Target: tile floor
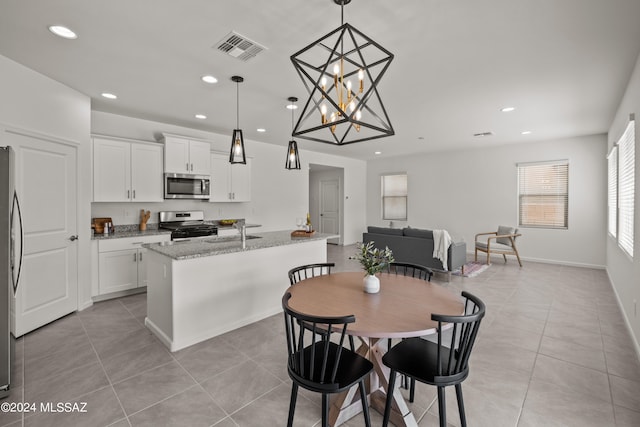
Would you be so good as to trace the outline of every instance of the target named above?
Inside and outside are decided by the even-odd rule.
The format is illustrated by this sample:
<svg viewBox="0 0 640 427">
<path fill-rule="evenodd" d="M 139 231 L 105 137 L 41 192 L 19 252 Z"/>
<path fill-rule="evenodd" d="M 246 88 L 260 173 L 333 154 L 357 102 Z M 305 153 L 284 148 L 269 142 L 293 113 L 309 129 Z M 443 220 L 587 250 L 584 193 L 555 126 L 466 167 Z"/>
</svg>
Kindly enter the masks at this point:
<svg viewBox="0 0 640 427">
<path fill-rule="evenodd" d="M 66 317 L 29 334 L 17 341 L 16 383 L 10 400 L 28 402 L 86 402 L 86 413 L 0 413 L 0 426 L 281 426 L 285 425 L 291 385 L 286 373 L 282 320 L 280 314 L 175 353 L 170 353 L 143 326 L 146 309 L 145 294 L 98 303 L 86 310 Z M 488 307 L 471 363 L 471 372 L 463 387 L 469 426 L 513 427 L 556 426 L 640 426 L 640 367 L 605 271 L 527 262 L 520 269 L 514 259 L 505 264 L 500 260 L 476 278 L 453 277 L 450 283 L 443 274 L 433 280 L 457 292 L 464 289 L 480 296 Z M 438 421 L 434 387 L 419 385 L 412 409 L 421 426 L 436 426 Z M 299 398 L 294 425 L 299 426 L 320 425 L 320 399 L 314 394 L 303 392 Z M 356 248 L 328 246 L 328 259 L 336 262 L 339 271 L 359 270 L 359 266 L 347 258 Z M 454 393 L 447 392 L 447 409 L 450 425 L 459 426 Z M 347 422 L 348 427 L 364 425 L 361 415 Z M 371 424 L 380 426 L 382 417 L 373 410 Z"/>
</svg>

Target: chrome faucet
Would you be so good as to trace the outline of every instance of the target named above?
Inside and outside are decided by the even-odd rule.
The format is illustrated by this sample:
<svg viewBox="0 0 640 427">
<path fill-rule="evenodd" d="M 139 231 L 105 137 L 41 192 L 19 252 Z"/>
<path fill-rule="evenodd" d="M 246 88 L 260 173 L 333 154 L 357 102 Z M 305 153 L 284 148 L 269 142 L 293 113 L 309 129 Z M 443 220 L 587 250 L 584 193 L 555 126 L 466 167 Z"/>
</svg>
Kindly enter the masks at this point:
<svg viewBox="0 0 640 427">
<path fill-rule="evenodd" d="M 233 227 L 239 229 L 243 250 L 246 246 L 246 223 L 244 219 L 239 220 L 233 224 Z"/>
</svg>

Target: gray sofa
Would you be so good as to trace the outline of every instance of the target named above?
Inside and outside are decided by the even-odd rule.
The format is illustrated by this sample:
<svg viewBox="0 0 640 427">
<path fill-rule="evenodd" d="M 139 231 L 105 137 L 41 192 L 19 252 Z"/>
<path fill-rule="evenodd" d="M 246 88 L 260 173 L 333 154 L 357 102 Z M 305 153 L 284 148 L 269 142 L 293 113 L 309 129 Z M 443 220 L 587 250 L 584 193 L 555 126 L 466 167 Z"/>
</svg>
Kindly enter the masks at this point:
<svg viewBox="0 0 640 427">
<path fill-rule="evenodd" d="M 441 260 L 433 257 L 434 243 L 432 230 L 409 228 L 398 229 L 369 226 L 367 232 L 363 233 L 363 244 L 374 240 L 374 246 L 383 250 L 386 246 L 392 250 L 396 262 L 404 262 L 422 265 L 438 271 L 448 271 L 450 276 L 451 271 L 462 268 L 466 262 L 466 242 L 452 242 L 448 249 L 447 266 L 445 270 Z"/>
</svg>

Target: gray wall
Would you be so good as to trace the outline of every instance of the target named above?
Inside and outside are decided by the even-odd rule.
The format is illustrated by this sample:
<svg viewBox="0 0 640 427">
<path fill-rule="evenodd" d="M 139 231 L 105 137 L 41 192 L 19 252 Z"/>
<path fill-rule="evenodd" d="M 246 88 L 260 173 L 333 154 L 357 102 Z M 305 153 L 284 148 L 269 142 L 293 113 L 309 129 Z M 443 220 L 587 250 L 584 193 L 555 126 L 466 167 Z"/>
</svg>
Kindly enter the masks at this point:
<svg viewBox="0 0 640 427">
<path fill-rule="evenodd" d="M 91 192 L 90 127 L 90 98 L 62 84 L 0 55 L 0 127 L 23 130 L 31 134 L 39 134 L 65 141 L 78 147 L 78 168 L 77 172 L 78 182 L 78 251 L 79 277 L 78 304 L 81 309 L 91 304 L 90 271 L 90 231 L 89 227 Z M 0 145 L 7 145 L 6 141 L 0 140 Z M 46 213 L 46 206 L 42 206 L 42 211 Z"/>
<path fill-rule="evenodd" d="M 496 230 L 498 225 L 517 225 L 517 163 L 565 159 L 569 159 L 569 230 L 523 229 L 518 243 L 519 251 L 524 259 L 584 266 L 601 267 L 605 265 L 606 185 L 606 137 L 602 135 L 591 136 L 463 151 L 454 151 L 377 160 L 369 162 L 367 174 L 367 223 L 371 225 L 389 225 L 381 217 L 380 188 L 380 174 L 392 172 L 408 172 L 408 222 L 394 222 L 397 227 L 406 226 L 448 230 L 454 241 L 466 240 L 468 252 L 473 250 L 473 240 L 476 233 Z"/>
<path fill-rule="evenodd" d="M 635 340 L 636 349 L 640 355 L 640 321 L 635 306 L 640 299 L 640 234 L 637 230 L 640 230 L 640 148 L 638 142 L 640 138 L 640 127 L 637 123 L 640 119 L 640 58 L 639 56 L 636 66 L 608 134 L 608 145 L 610 149 L 623 133 L 631 113 L 635 114 L 636 125 L 635 160 L 635 179 L 634 258 L 632 259 L 621 250 L 617 243 L 616 239 L 607 234 L 606 241 L 606 268 L 626 317 L 627 322 L 633 332 Z"/>
</svg>

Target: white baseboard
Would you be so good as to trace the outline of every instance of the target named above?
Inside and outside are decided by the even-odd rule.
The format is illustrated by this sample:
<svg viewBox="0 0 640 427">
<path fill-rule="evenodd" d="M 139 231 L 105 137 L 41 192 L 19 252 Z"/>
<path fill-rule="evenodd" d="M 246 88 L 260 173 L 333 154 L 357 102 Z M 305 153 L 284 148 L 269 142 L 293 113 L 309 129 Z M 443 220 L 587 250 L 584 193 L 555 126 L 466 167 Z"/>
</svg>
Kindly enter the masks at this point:
<svg viewBox="0 0 640 427">
<path fill-rule="evenodd" d="M 613 281 L 609 273 L 608 269 L 605 269 L 612 289 L 616 298 L 617 303 L 620 310 L 623 316 L 628 333 L 631 338 L 634 348 L 636 352 L 636 357 L 640 363 L 640 344 L 635 336 L 630 322 L 626 312 L 625 311 L 619 295 L 616 289 L 613 285 Z"/>
<path fill-rule="evenodd" d="M 602 270 L 606 269 L 606 266 L 597 264 L 583 263 L 569 261 L 546 259 L 540 258 L 526 257 L 520 256 L 523 266 L 525 261 L 550 264 L 584 268 L 602 269 Z M 517 258 L 513 255 L 507 255 L 508 262 L 512 260 L 517 264 Z M 502 255 L 492 255 L 490 259 L 499 259 L 504 262 Z M 474 257 L 474 251 L 467 251 L 468 256 Z M 486 255 L 484 252 L 483 255 L 478 257 L 479 260 L 486 259 Z"/>
</svg>

